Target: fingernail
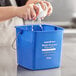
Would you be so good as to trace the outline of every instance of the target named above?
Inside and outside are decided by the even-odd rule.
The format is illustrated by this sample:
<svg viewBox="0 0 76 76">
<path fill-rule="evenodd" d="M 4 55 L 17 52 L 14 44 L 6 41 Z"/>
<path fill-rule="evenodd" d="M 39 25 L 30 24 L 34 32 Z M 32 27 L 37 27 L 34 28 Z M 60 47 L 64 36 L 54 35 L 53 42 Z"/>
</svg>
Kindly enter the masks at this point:
<svg viewBox="0 0 76 76">
<path fill-rule="evenodd" d="M 35 18 L 36 18 L 36 14 L 35 16 L 32 17 Z"/>
<path fill-rule="evenodd" d="M 36 18 L 36 16 L 31 17 L 34 18 Z"/>
<path fill-rule="evenodd" d="M 34 17 L 33 20 L 36 20 L 36 17 Z"/>
</svg>

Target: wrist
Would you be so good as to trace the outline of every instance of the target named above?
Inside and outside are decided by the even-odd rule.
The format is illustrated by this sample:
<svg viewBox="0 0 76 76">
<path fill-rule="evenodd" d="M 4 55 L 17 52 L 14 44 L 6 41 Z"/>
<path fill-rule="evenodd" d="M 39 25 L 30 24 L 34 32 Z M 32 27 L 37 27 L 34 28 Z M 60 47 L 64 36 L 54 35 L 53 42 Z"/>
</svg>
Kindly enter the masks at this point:
<svg viewBox="0 0 76 76">
<path fill-rule="evenodd" d="M 18 9 L 21 7 L 13 6 L 14 15 L 15 17 L 18 16 L 18 11 L 19 13 Z"/>
<path fill-rule="evenodd" d="M 20 6 L 22 7 L 15 7 L 15 16 L 22 18 L 22 13 L 24 12 L 21 12 L 25 9 L 22 8 L 25 6 Z"/>
</svg>

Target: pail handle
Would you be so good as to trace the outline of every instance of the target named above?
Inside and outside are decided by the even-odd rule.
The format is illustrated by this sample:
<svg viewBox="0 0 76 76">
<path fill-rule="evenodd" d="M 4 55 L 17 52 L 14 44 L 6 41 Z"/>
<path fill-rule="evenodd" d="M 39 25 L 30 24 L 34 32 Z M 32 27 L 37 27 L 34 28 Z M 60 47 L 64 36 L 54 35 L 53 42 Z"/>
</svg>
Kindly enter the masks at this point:
<svg viewBox="0 0 76 76">
<path fill-rule="evenodd" d="M 16 49 L 14 46 L 16 40 L 18 36 L 18 35 L 22 33 L 22 29 L 20 32 L 18 32 L 17 36 L 15 38 L 12 43 L 12 47 L 15 51 Z M 39 20 L 40 24 L 39 26 L 41 27 L 42 31 L 43 29 L 43 28 L 40 21 Z M 25 26 L 25 20 L 23 18 L 23 23 Z M 32 32 L 33 30 L 33 24 L 32 26 Z M 27 31 L 27 26 L 26 29 Z M 34 24 L 34 21 L 33 22 Z"/>
<path fill-rule="evenodd" d="M 15 38 L 12 43 L 12 47 L 15 51 L 16 49 L 14 46 L 15 43 L 17 38 L 19 35 L 20 34 L 24 31 L 20 30 L 22 31 L 18 32 L 17 36 Z"/>
<path fill-rule="evenodd" d="M 14 50 L 16 50 L 16 48 L 14 46 L 15 43 L 17 38 L 19 35 L 20 34 L 22 33 L 22 29 L 20 32 L 18 32 L 17 36 L 15 38 L 12 43 L 12 45 L 11 45 Z M 25 26 L 25 20 L 23 18 L 23 23 Z M 33 25 L 32 27 L 32 32 L 33 30 Z M 27 31 L 27 26 L 26 29 Z"/>
</svg>

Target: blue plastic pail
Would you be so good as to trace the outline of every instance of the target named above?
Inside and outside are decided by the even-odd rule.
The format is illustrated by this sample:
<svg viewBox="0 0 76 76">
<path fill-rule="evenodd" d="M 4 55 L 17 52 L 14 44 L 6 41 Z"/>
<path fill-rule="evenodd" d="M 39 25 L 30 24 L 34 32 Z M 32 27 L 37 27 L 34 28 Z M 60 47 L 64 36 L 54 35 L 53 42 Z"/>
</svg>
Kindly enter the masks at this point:
<svg viewBox="0 0 76 76">
<path fill-rule="evenodd" d="M 42 30 L 41 27 L 38 25 L 34 25 L 33 28 L 33 32 L 32 29 L 32 25 L 26 26 L 16 26 L 16 35 L 18 35 L 17 38 L 16 42 L 17 46 L 17 57 L 18 65 L 20 65 L 26 68 L 33 70 L 45 69 L 54 68 L 60 67 L 61 57 L 62 46 L 63 36 L 63 28 L 47 24 L 42 24 L 42 28 L 43 28 Z M 18 34 L 19 32 L 19 36 Z"/>
</svg>

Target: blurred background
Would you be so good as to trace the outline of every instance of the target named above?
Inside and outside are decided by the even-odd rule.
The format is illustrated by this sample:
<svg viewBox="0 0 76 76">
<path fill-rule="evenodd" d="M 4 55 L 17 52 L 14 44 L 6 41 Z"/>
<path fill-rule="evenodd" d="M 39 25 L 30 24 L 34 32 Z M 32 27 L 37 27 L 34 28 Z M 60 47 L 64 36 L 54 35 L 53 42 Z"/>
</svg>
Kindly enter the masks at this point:
<svg viewBox="0 0 76 76">
<path fill-rule="evenodd" d="M 50 23 L 62 26 L 66 28 L 70 28 L 68 27 L 73 28 L 74 27 L 75 29 L 76 25 L 76 0 L 48 0 L 46 1 L 50 1 L 52 5 L 54 10 L 53 11 L 52 15 L 48 17 L 45 18 L 45 21 L 50 22 Z"/>
</svg>

